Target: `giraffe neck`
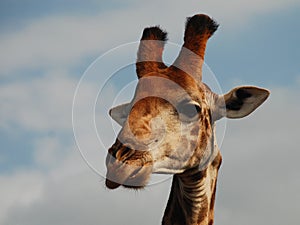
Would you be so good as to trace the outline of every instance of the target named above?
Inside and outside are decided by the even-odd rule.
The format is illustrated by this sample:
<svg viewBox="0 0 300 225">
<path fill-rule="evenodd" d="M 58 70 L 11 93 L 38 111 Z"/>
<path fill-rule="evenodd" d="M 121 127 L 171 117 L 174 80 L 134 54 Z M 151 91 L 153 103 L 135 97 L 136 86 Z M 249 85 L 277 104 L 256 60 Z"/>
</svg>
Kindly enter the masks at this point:
<svg viewBox="0 0 300 225">
<path fill-rule="evenodd" d="M 221 161 L 220 153 L 214 161 L 208 167 L 208 168 L 202 171 L 198 171 L 197 169 L 191 169 L 181 174 L 174 175 L 172 184 L 171 191 L 166 209 L 164 215 L 162 225 L 212 225 L 214 221 L 214 206 L 216 187 L 218 169 L 220 165 Z M 215 162 L 217 158 L 218 163 Z"/>
</svg>

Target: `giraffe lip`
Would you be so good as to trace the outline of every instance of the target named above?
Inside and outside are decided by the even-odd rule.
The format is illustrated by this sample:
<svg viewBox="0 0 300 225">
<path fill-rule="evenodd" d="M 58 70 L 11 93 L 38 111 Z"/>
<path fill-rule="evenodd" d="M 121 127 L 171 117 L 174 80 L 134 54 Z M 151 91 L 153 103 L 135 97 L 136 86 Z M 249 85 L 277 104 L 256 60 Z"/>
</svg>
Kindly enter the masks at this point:
<svg viewBox="0 0 300 225">
<path fill-rule="evenodd" d="M 127 187 L 131 187 L 130 184 L 134 178 L 138 176 L 139 170 L 135 170 L 128 176 L 129 175 L 125 176 L 126 175 L 121 176 L 117 174 L 117 171 L 114 171 L 113 176 L 110 172 L 109 178 L 106 178 L 106 182 L 105 183 L 107 188 L 112 189 L 112 190 L 115 189 L 119 188 L 121 185 Z"/>
<path fill-rule="evenodd" d="M 112 190 L 117 188 L 121 186 L 121 184 L 115 182 L 108 179 L 107 178 L 105 183 L 107 188 L 112 189 Z"/>
<path fill-rule="evenodd" d="M 145 186 L 145 174 L 142 173 L 143 167 L 134 171 L 127 179 L 124 183 L 123 186 L 129 188 L 141 188 Z"/>
<path fill-rule="evenodd" d="M 118 170 L 114 170 L 114 171 L 110 170 L 107 174 L 106 182 L 105 183 L 107 188 L 112 189 L 116 189 L 120 187 L 121 186 L 128 188 L 138 189 L 141 188 L 145 187 L 150 177 L 151 172 L 153 168 L 145 166 L 147 167 L 140 167 L 130 171 L 130 173 L 124 174 L 120 174 Z M 124 169 L 120 171 L 124 172 Z"/>
</svg>

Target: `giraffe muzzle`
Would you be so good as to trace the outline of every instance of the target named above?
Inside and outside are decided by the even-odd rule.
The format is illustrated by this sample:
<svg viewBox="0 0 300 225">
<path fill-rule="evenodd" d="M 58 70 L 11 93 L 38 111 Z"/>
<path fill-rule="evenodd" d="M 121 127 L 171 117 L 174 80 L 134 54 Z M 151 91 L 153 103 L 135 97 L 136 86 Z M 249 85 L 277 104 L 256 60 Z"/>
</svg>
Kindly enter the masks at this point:
<svg viewBox="0 0 300 225">
<path fill-rule="evenodd" d="M 118 139 L 113 146 L 109 149 L 108 154 L 106 160 L 107 173 L 106 174 L 106 186 L 110 189 L 115 189 L 122 185 L 122 186 L 130 188 L 140 188 L 144 187 L 147 183 L 152 172 L 152 158 L 149 152 L 145 151 L 134 150 L 126 145 L 122 144 Z"/>
</svg>

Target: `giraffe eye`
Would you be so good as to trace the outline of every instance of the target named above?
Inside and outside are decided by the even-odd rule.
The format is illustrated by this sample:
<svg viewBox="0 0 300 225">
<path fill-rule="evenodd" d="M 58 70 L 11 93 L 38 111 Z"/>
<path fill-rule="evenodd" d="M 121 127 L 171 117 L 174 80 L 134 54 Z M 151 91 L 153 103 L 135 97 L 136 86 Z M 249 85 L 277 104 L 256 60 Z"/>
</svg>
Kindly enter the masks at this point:
<svg viewBox="0 0 300 225">
<path fill-rule="evenodd" d="M 179 105 L 177 109 L 180 115 L 183 115 L 182 119 L 184 120 L 188 120 L 188 121 L 197 119 L 198 117 L 199 112 L 201 112 L 201 109 L 199 105 L 190 103 L 187 103 Z"/>
</svg>

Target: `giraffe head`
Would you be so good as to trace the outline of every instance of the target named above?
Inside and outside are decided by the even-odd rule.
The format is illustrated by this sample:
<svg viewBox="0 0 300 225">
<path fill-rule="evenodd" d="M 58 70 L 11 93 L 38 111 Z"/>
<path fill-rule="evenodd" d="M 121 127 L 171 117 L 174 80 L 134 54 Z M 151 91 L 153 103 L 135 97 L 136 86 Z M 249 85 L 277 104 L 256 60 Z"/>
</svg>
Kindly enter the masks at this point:
<svg viewBox="0 0 300 225">
<path fill-rule="evenodd" d="M 223 117 L 234 118 L 241 118 L 251 113 L 266 100 L 269 94 L 268 90 L 250 86 L 237 87 L 224 95 L 214 94 L 202 81 L 202 67 L 207 40 L 212 36 L 218 26 L 211 18 L 205 15 L 195 15 L 187 20 L 184 39 L 184 44 L 175 62 L 170 66 L 166 66 L 162 61 L 162 54 L 167 34 L 158 27 L 146 28 L 143 33 L 138 52 L 136 67 L 137 75 L 139 79 L 134 96 L 131 102 L 116 107 L 110 110 L 111 117 L 122 126 L 116 141 L 108 152 L 106 163 L 107 168 L 106 187 L 113 189 L 121 185 L 134 188 L 145 187 L 152 173 L 178 174 L 192 168 L 204 169 L 215 157 L 219 151 L 215 140 L 214 123 Z"/>
</svg>

